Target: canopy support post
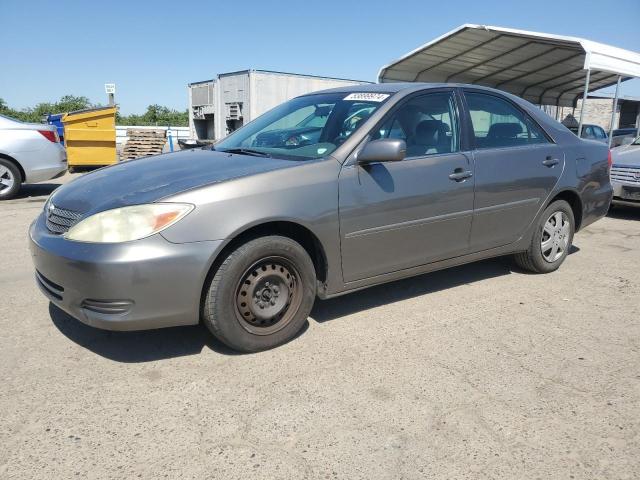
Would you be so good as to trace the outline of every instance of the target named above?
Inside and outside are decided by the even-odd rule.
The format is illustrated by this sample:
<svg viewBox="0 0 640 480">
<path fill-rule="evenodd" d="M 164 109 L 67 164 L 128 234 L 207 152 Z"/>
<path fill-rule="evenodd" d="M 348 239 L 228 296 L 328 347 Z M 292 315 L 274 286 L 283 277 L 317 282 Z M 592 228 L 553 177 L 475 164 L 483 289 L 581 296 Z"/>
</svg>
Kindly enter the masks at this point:
<svg viewBox="0 0 640 480">
<path fill-rule="evenodd" d="M 588 96 L 588 92 L 590 79 L 590 69 L 587 69 L 587 71 L 584 91 L 582 99 L 582 103 L 581 107 L 579 123 L 577 137 L 581 138 L 583 123 L 584 113 L 586 105 L 586 101 Z"/>
<path fill-rule="evenodd" d="M 611 116 L 609 132 L 608 139 L 608 147 L 611 148 L 612 140 L 612 133 L 614 129 L 614 125 L 619 95 L 619 89 L 622 77 L 619 74 L 617 81 Z"/>
</svg>

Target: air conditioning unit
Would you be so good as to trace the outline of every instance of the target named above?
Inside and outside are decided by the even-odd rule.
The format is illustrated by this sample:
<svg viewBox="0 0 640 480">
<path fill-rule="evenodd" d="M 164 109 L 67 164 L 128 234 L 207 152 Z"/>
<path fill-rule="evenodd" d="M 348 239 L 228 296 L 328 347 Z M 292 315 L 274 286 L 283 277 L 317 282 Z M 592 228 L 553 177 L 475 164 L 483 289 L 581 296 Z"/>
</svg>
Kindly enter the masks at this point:
<svg viewBox="0 0 640 480">
<path fill-rule="evenodd" d="M 240 120 L 243 118 L 242 109 L 242 103 L 227 103 L 226 106 L 226 120 Z"/>
</svg>

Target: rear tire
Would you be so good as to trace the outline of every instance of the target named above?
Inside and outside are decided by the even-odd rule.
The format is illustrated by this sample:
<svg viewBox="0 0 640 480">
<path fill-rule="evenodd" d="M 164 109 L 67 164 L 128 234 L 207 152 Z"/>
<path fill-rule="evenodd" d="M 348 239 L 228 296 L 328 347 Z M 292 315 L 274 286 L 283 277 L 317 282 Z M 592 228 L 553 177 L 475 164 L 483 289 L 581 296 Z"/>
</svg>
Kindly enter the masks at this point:
<svg viewBox="0 0 640 480">
<path fill-rule="evenodd" d="M 514 259 L 517 265 L 523 269 L 536 273 L 548 273 L 557 270 L 564 261 L 571 247 L 575 228 L 575 219 L 570 205 L 565 200 L 557 200 L 548 206 L 541 216 L 533 236 L 528 250 L 514 255 Z"/>
<path fill-rule="evenodd" d="M 22 180 L 20 172 L 16 165 L 12 162 L 4 158 L 0 158 L 0 200 L 6 200 L 14 197 L 20 192 Z"/>
<path fill-rule="evenodd" d="M 206 291 L 203 312 L 204 323 L 217 338 L 232 349 L 244 352 L 254 352 L 273 348 L 290 340 L 300 331 L 306 322 L 316 297 L 316 276 L 313 262 L 302 246 L 287 237 L 277 236 L 267 236 L 252 240 L 242 245 L 227 255 L 213 275 Z"/>
</svg>

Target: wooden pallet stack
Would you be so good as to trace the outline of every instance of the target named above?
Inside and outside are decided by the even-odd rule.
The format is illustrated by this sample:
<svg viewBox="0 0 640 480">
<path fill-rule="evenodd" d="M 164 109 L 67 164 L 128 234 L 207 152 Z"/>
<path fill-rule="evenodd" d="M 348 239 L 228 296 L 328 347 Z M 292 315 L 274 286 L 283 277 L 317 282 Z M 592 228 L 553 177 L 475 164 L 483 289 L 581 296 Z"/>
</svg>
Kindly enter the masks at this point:
<svg viewBox="0 0 640 480">
<path fill-rule="evenodd" d="M 127 129 L 127 135 L 128 139 L 122 150 L 121 155 L 122 160 L 134 159 L 146 156 L 154 155 L 162 153 L 163 148 L 166 142 L 166 130 L 157 130 Z"/>
</svg>

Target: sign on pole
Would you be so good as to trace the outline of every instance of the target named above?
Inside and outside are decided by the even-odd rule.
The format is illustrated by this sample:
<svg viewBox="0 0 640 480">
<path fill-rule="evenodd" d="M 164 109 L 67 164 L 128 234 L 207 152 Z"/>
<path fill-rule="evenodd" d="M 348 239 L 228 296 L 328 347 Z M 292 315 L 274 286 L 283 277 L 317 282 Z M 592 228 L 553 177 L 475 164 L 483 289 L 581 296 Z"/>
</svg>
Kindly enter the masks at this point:
<svg viewBox="0 0 640 480">
<path fill-rule="evenodd" d="M 114 105 L 115 103 L 115 92 L 116 88 L 115 83 L 105 83 L 105 91 L 108 95 L 109 106 L 110 105 Z"/>
</svg>

